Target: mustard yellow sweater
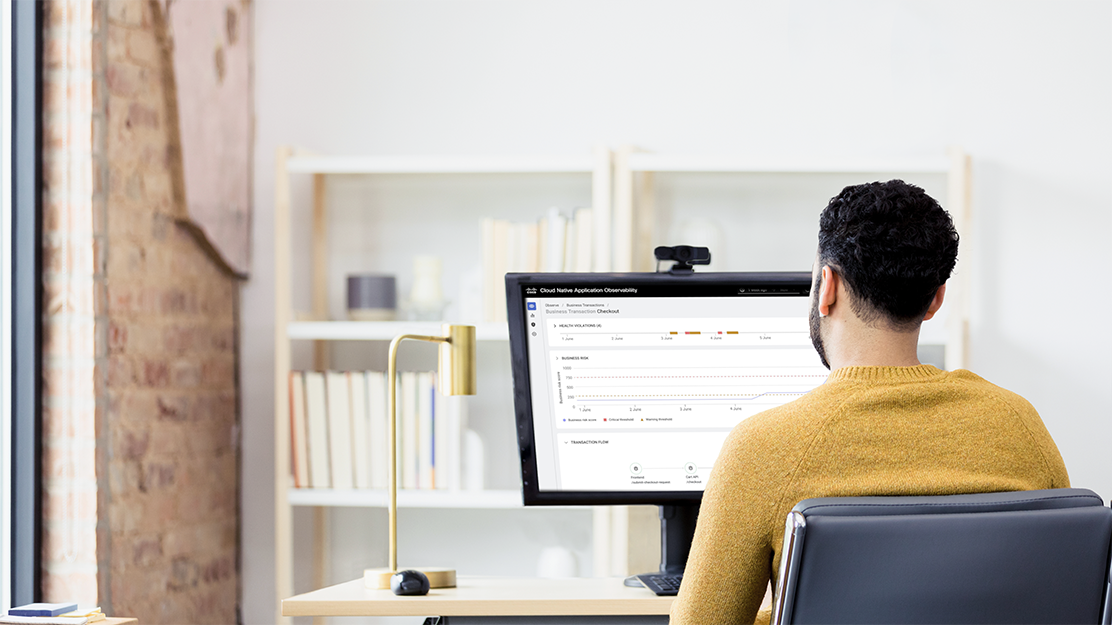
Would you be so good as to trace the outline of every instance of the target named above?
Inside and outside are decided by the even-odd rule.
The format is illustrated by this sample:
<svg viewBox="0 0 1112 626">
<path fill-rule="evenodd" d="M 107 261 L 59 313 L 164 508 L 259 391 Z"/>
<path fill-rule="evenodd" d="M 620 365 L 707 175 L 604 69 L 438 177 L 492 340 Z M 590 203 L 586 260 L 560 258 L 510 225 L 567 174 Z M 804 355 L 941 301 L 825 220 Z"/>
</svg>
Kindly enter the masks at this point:
<svg viewBox="0 0 1112 626">
<path fill-rule="evenodd" d="M 911 367 L 845 367 L 832 372 L 826 383 L 795 401 L 744 420 L 728 436 L 706 486 L 697 527 L 680 592 L 671 609 L 671 623 L 754 623 L 755 617 L 767 624 L 768 612 L 756 615 L 769 581 L 777 576 L 786 515 L 799 500 L 816 497 L 878 495 L 934 495 L 1069 487 L 1069 478 L 1059 452 L 1035 409 L 1021 397 L 964 370 L 947 372 L 928 365 Z"/>
</svg>

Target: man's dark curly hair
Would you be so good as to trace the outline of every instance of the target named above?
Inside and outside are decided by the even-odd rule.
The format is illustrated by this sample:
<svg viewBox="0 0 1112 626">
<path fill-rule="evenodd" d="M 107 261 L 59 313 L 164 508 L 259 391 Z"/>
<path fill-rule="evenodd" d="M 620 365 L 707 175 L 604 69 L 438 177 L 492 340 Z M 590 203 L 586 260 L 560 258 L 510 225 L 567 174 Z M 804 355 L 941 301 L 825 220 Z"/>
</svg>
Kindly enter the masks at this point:
<svg viewBox="0 0 1112 626">
<path fill-rule="evenodd" d="M 818 253 L 820 265 L 830 265 L 842 276 L 851 295 L 851 309 L 865 322 L 873 324 L 882 319 L 896 330 L 908 330 L 921 322 L 938 288 L 948 280 L 956 262 L 959 237 L 949 214 L 921 188 L 898 180 L 847 186 L 831 200 L 820 216 Z"/>
</svg>

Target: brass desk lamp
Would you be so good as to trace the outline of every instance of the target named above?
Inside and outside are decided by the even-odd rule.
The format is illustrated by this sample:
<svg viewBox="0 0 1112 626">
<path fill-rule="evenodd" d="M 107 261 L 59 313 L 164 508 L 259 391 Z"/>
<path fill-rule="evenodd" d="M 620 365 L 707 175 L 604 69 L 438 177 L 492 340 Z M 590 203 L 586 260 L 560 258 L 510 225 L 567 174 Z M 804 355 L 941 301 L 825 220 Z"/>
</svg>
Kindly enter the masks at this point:
<svg viewBox="0 0 1112 626">
<path fill-rule="evenodd" d="M 365 587 L 388 590 L 392 575 L 399 570 L 397 562 L 397 487 L 398 483 L 396 370 L 397 350 L 400 343 L 406 339 L 439 343 L 438 362 L 438 388 L 446 395 L 472 395 L 476 394 L 475 326 L 444 324 L 442 328 L 443 336 L 430 336 L 405 334 L 394 337 L 389 348 L 387 383 L 389 402 L 389 458 L 389 567 L 385 569 L 380 568 L 366 569 L 364 573 Z M 431 588 L 456 587 L 456 574 L 454 569 L 435 567 L 414 567 L 428 576 Z"/>
</svg>

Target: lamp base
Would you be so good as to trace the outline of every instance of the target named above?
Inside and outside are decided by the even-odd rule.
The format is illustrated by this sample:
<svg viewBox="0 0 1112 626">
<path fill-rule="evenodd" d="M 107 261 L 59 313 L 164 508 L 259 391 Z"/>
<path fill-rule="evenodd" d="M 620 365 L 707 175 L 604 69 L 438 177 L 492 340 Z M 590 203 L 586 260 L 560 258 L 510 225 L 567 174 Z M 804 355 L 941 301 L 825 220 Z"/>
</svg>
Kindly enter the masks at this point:
<svg viewBox="0 0 1112 626">
<path fill-rule="evenodd" d="M 414 567 L 402 569 L 413 569 L 424 573 L 429 580 L 431 588 L 451 588 L 456 587 L 456 570 L 448 568 L 432 567 Z M 364 584 L 367 589 L 390 589 L 390 577 L 396 572 L 387 568 L 369 568 L 364 570 Z"/>
</svg>

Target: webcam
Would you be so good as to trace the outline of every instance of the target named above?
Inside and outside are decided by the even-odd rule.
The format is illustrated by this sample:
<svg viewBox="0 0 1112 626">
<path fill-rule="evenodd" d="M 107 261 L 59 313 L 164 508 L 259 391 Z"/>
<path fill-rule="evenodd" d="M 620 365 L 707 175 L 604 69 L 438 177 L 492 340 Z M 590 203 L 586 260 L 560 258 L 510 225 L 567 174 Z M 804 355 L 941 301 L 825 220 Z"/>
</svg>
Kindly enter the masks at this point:
<svg viewBox="0 0 1112 626">
<path fill-rule="evenodd" d="M 675 265 L 668 271 L 673 274 L 684 274 L 693 273 L 695 265 L 708 265 L 711 260 L 711 254 L 708 247 L 698 247 L 686 245 L 676 246 L 660 246 L 655 248 L 654 254 L 659 266 L 660 261 L 675 261 Z"/>
</svg>

